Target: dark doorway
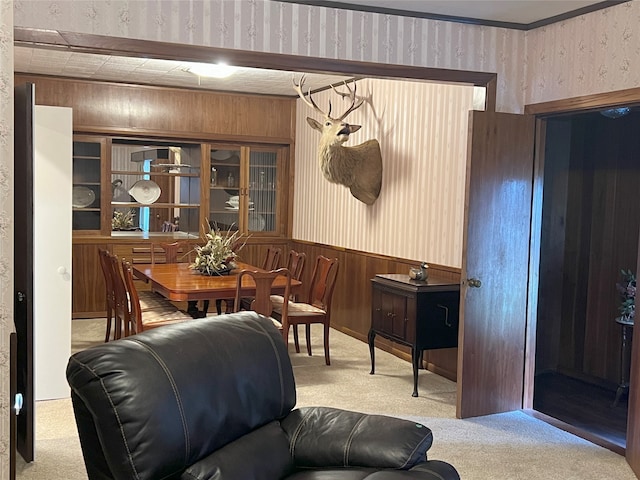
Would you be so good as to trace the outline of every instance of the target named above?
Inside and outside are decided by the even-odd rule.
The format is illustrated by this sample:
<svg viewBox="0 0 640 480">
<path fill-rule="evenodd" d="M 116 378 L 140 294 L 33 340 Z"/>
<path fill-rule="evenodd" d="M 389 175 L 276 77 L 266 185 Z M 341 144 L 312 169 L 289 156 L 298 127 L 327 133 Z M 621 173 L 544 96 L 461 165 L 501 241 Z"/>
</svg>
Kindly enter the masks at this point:
<svg viewBox="0 0 640 480">
<path fill-rule="evenodd" d="M 17 418 L 17 450 L 27 463 L 34 460 L 34 420 L 33 331 L 33 197 L 33 117 L 35 97 L 33 84 L 27 83 L 15 87 L 14 97 L 15 101 L 14 168 L 14 287 L 14 320 L 17 337 L 17 360 L 16 386 L 17 392 L 23 394 L 23 407 Z"/>
<path fill-rule="evenodd" d="M 623 351 L 622 326 L 618 323 L 620 299 L 616 284 L 622 281 L 621 269 L 635 270 L 638 257 L 638 234 L 640 227 L 640 210 L 637 206 L 637 196 L 640 189 L 640 109 L 632 109 L 628 114 L 618 118 L 609 118 L 596 111 L 547 119 L 544 159 L 544 183 L 534 391 L 533 409 L 622 448 L 626 447 L 627 409 L 627 389 L 618 389 L 628 376 L 630 345 Z M 630 344 L 633 331 L 631 326 L 628 340 Z"/>
</svg>

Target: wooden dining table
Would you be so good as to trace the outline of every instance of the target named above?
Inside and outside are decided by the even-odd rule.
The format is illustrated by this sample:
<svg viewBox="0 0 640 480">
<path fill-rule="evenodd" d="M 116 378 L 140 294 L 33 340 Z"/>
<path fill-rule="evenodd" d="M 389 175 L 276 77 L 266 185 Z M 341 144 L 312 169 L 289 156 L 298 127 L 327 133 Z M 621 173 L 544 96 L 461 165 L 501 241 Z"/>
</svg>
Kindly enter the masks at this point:
<svg viewBox="0 0 640 480">
<path fill-rule="evenodd" d="M 152 290 L 173 301 L 191 301 L 235 298 L 238 274 L 243 269 L 262 271 L 262 269 L 245 263 L 237 262 L 237 268 L 226 275 L 216 275 L 210 276 L 201 274 L 190 268 L 188 263 L 150 264 L 132 264 L 133 273 L 137 278 L 150 284 Z M 255 295 L 255 285 L 249 276 L 244 276 L 242 283 L 243 295 L 250 296 Z M 273 294 L 283 294 L 286 282 L 285 277 L 278 277 L 274 282 L 272 290 Z M 296 293 L 301 288 L 302 282 L 291 278 L 291 293 Z"/>
</svg>

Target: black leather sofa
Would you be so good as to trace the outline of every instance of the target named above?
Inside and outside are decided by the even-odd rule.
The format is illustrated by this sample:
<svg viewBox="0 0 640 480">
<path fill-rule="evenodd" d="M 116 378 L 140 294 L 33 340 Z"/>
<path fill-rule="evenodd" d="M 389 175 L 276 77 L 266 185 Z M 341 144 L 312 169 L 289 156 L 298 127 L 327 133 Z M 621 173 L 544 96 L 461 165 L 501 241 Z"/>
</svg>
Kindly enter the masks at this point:
<svg viewBox="0 0 640 480">
<path fill-rule="evenodd" d="M 286 346 L 279 331 L 265 318 L 251 311 L 170 325 L 91 348 L 73 355 L 69 360 L 67 378 L 72 390 L 72 402 L 89 480 L 115 479 L 254 480 L 409 479 L 458 480 L 458 473 L 449 463 L 426 459 L 426 453 L 432 442 L 432 433 L 427 427 L 407 420 L 322 407 L 294 408 L 296 401 L 294 377 Z"/>
</svg>

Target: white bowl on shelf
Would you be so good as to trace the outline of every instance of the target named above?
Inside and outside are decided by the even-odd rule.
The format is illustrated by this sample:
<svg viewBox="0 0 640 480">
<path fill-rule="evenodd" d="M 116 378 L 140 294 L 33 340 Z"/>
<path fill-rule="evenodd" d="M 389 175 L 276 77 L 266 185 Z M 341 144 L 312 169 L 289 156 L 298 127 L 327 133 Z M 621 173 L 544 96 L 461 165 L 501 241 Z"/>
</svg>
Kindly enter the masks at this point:
<svg viewBox="0 0 640 480">
<path fill-rule="evenodd" d="M 157 201 L 161 193 L 160 187 L 153 180 L 138 180 L 129 190 L 129 194 L 138 202 L 142 204 L 152 204 Z"/>
</svg>

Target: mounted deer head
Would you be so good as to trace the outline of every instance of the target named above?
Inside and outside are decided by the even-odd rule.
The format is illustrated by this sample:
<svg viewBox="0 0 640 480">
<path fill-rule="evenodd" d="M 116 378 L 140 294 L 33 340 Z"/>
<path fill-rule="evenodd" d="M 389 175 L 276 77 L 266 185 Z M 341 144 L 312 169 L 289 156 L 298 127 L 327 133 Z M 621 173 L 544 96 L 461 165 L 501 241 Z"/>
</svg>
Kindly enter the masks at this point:
<svg viewBox="0 0 640 480">
<path fill-rule="evenodd" d="M 372 205 L 378 197 L 381 189 L 382 177 L 382 162 L 380 146 L 377 140 L 373 139 L 352 147 L 341 145 L 348 140 L 350 135 L 360 129 L 361 125 L 350 125 L 344 121 L 347 115 L 362 106 L 364 99 L 357 100 L 356 93 L 356 85 L 351 89 L 346 82 L 344 84 L 348 91 L 347 93 L 338 92 L 332 85 L 333 91 L 344 97 L 349 97 L 350 105 L 340 117 L 334 118 L 330 117 L 331 109 L 331 102 L 326 113 L 319 108 L 313 99 L 310 91 L 305 95 L 302 90 L 304 79 L 304 74 L 297 85 L 293 79 L 294 89 L 305 103 L 324 117 L 323 124 L 307 116 L 307 121 L 311 127 L 319 131 L 321 136 L 318 148 L 318 161 L 321 170 L 328 181 L 343 185 L 349 188 L 353 196 L 367 205 Z"/>
</svg>

